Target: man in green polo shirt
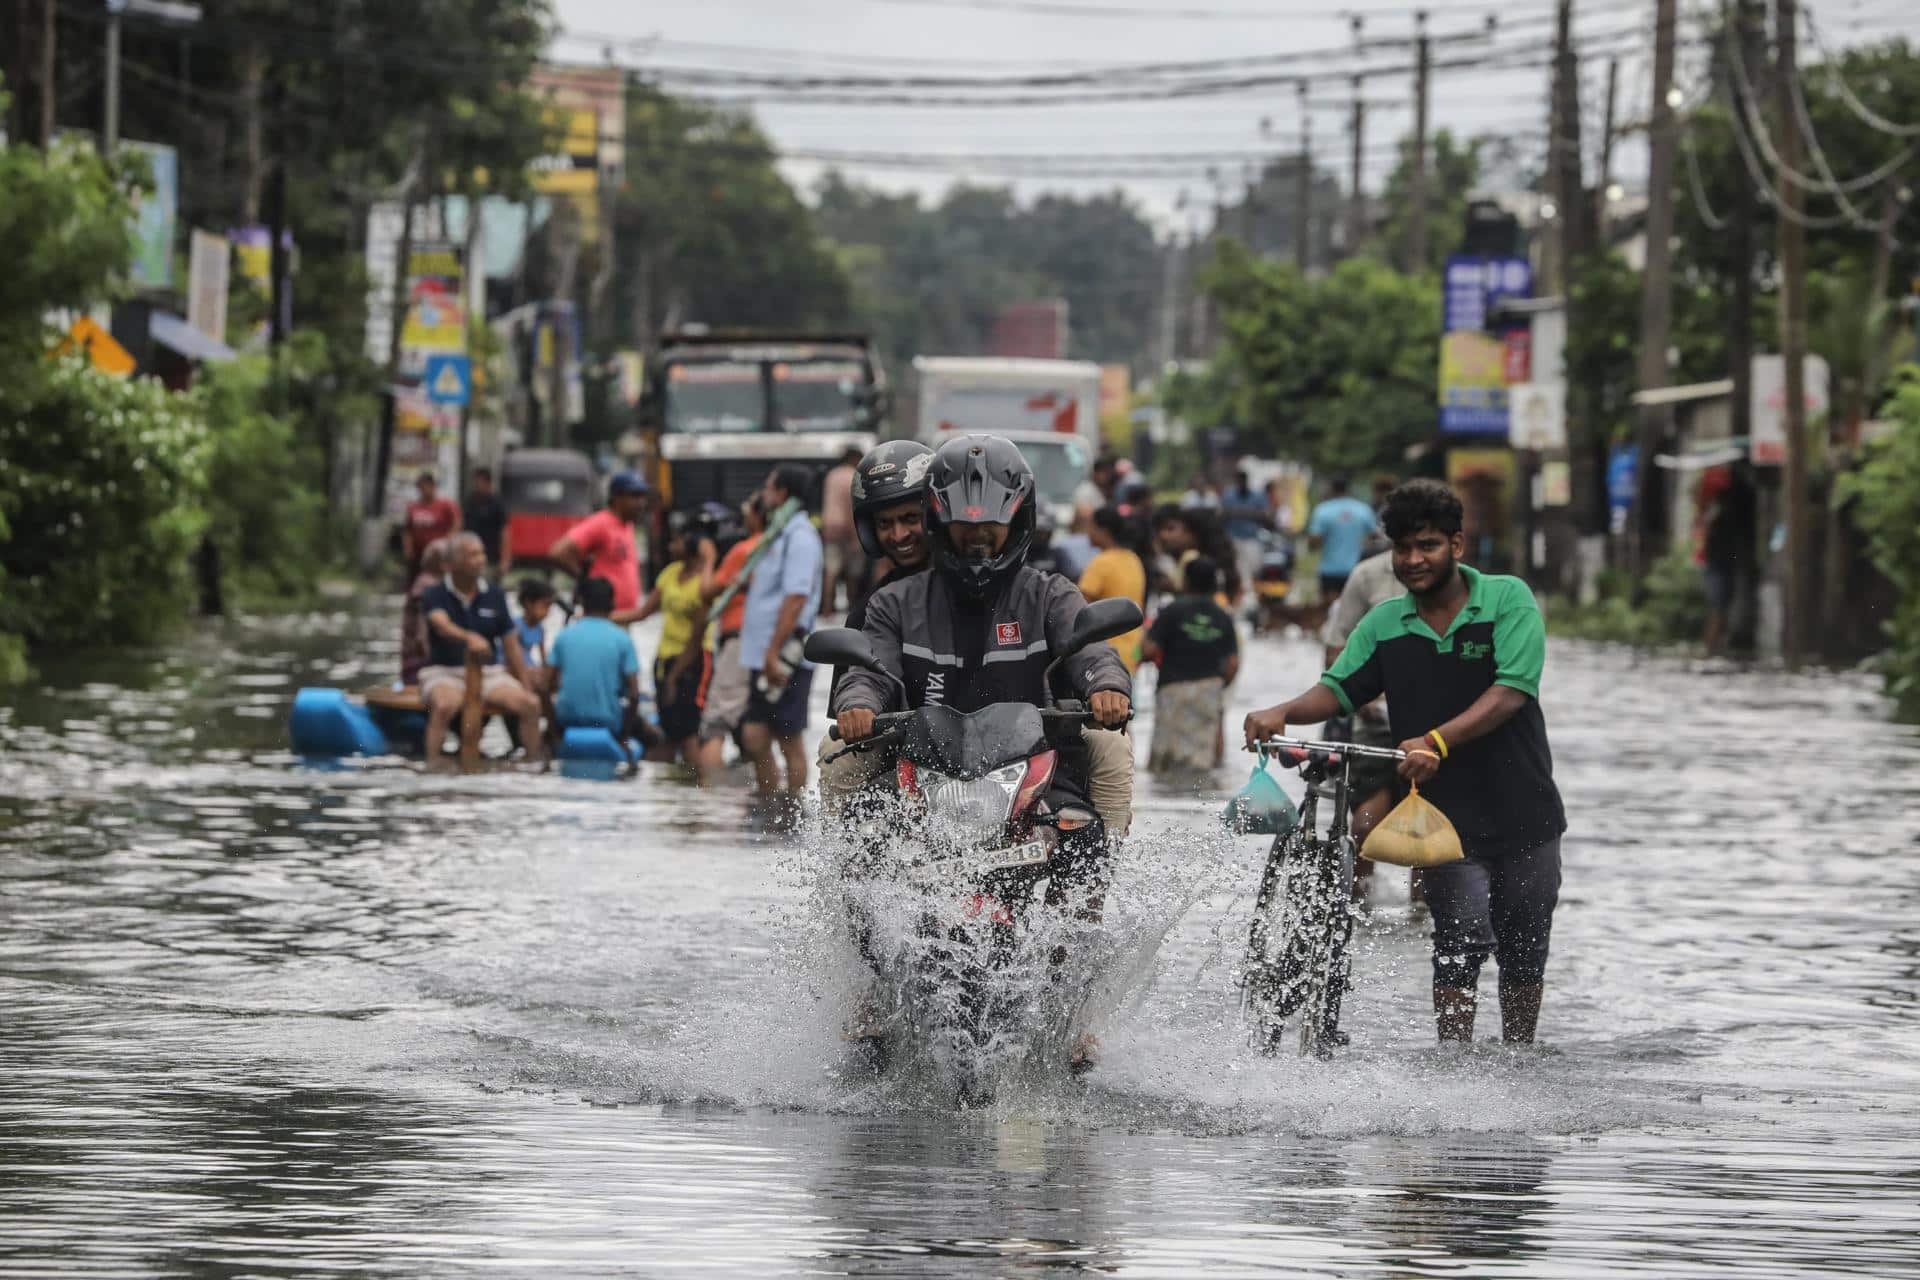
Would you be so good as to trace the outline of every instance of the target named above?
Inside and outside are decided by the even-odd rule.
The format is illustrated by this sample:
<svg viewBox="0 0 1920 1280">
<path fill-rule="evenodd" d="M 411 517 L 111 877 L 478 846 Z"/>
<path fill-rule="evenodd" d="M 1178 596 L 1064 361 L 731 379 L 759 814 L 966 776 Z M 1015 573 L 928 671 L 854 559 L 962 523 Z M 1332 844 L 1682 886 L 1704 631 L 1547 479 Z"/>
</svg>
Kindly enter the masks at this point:
<svg viewBox="0 0 1920 1280">
<path fill-rule="evenodd" d="M 1538 697 L 1545 648 L 1543 621 L 1529 588 L 1518 578 L 1480 573 L 1458 562 L 1465 549 L 1461 502 L 1448 486 L 1432 480 L 1415 480 L 1394 490 L 1382 508 L 1382 524 L 1393 544 L 1392 569 L 1409 594 L 1377 605 L 1363 618 L 1320 683 L 1292 700 L 1246 717 L 1247 743 L 1284 733 L 1289 725 L 1317 723 L 1386 695 L 1393 734 L 1408 755 L 1399 772 L 1451 820 L 1462 839 L 1466 860 L 1427 869 L 1423 876 L 1434 925 L 1434 1007 L 1441 1040 L 1472 1039 L 1479 969 L 1490 952 L 1498 961 L 1503 1039 L 1531 1044 L 1540 1008 L 1552 918 L 1560 883 L 1560 837 L 1566 827 Z"/>
</svg>

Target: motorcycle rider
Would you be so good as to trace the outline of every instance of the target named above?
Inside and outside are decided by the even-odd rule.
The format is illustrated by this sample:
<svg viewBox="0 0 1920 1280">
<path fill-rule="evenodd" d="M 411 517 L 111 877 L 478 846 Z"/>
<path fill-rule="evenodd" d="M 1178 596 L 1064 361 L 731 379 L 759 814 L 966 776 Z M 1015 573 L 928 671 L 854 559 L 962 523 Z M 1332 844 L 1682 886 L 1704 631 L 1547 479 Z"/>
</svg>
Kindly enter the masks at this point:
<svg viewBox="0 0 1920 1280">
<path fill-rule="evenodd" d="M 884 580 L 873 589 L 925 571 L 932 560 L 925 519 L 926 477 L 935 452 L 920 442 L 901 440 L 882 443 L 858 460 L 852 482 L 853 524 L 862 548 L 870 558 L 886 561 Z M 818 768 L 822 801 L 830 812 L 843 812 L 847 800 L 877 775 L 885 762 L 878 752 L 846 753 L 829 762 L 827 758 L 845 745 L 828 736 L 820 743 Z M 844 622 L 851 629 L 864 629 L 872 592 L 858 595 Z M 831 691 L 836 697 L 847 671 L 836 669 Z"/>
<path fill-rule="evenodd" d="M 1043 684 L 1047 667 L 1063 649 L 1085 601 L 1073 583 L 1025 564 L 1035 531 L 1035 480 L 1029 465 L 1012 442 L 983 434 L 952 438 L 934 454 L 926 472 L 926 535 L 933 571 L 892 579 L 869 597 L 863 630 L 881 667 L 905 683 L 909 709 L 941 703 L 966 712 L 996 703 L 1025 702 L 1046 707 L 1052 700 Z M 1086 796 L 1110 838 L 1124 834 L 1130 820 L 1132 750 L 1124 735 L 1088 728 L 1078 744 L 1062 744 L 1063 763 L 1086 784 Z M 1060 666 L 1064 684 L 1086 703 L 1094 721 L 1113 730 L 1130 716 L 1131 678 L 1110 645 L 1086 647 Z M 859 742 L 873 734 L 875 713 L 896 708 L 894 684 L 870 670 L 846 671 L 833 690 L 831 709 L 843 742 Z"/>
</svg>

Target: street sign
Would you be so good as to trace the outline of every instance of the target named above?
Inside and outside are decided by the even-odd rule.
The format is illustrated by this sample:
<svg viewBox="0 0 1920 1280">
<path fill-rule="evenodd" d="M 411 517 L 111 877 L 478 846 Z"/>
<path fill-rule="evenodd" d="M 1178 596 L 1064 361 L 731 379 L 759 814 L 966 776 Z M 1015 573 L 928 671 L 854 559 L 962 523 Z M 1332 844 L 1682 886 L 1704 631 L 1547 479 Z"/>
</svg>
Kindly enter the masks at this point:
<svg viewBox="0 0 1920 1280">
<path fill-rule="evenodd" d="M 1508 387 L 1510 442 L 1515 448 L 1541 451 L 1566 447 L 1565 401 L 1565 384 L 1560 382 L 1521 382 Z"/>
<path fill-rule="evenodd" d="M 1606 477 L 1611 530 L 1616 536 L 1626 532 L 1628 519 L 1637 495 L 1638 483 L 1638 453 L 1635 445 L 1615 445 L 1609 456 Z"/>
<path fill-rule="evenodd" d="M 78 348 L 96 369 L 112 376 L 124 378 L 132 375 L 137 367 L 137 361 L 105 328 L 91 318 L 82 316 L 68 329 L 68 337 L 59 344 L 55 354 L 64 354 Z"/>
<path fill-rule="evenodd" d="M 1443 332 L 1485 329 L 1491 312 L 1499 302 L 1512 297 L 1526 298 L 1532 295 L 1532 271 L 1530 262 L 1524 258 L 1485 258 L 1457 255 L 1447 259 L 1443 280 Z"/>
<path fill-rule="evenodd" d="M 191 233 L 189 278 L 188 321 L 195 329 L 217 342 L 226 342 L 227 307 L 230 282 L 231 248 L 228 238 L 194 228 Z"/>
<path fill-rule="evenodd" d="M 422 379 L 428 399 L 436 405 L 458 406 L 467 404 L 471 396 L 472 369 L 469 357 L 463 355 L 434 354 L 427 356 Z"/>
<path fill-rule="evenodd" d="M 1753 357 L 1750 384 L 1751 460 L 1754 465 L 1781 466 L 1786 460 L 1787 436 L 1785 421 L 1786 390 L 1784 356 L 1774 354 Z M 1824 357 L 1811 354 L 1805 357 L 1803 371 L 1806 422 L 1814 423 L 1829 411 L 1830 369 Z"/>
</svg>

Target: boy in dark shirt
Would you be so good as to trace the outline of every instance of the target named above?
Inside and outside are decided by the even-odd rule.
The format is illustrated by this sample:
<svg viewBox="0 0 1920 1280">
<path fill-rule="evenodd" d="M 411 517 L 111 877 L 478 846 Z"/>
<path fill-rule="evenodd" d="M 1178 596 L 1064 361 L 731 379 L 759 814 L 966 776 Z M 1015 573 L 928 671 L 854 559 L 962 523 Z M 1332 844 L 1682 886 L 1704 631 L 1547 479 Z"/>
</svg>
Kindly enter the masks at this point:
<svg viewBox="0 0 1920 1280">
<path fill-rule="evenodd" d="M 1156 773 L 1205 770 L 1219 764 L 1223 747 L 1221 729 L 1226 687 L 1237 675 L 1239 660 L 1238 638 L 1232 618 L 1214 599 L 1220 571 L 1212 560 L 1196 556 L 1185 567 L 1182 594 L 1160 612 L 1148 632 L 1145 645 L 1145 658 L 1159 667 L 1149 768 Z"/>
</svg>

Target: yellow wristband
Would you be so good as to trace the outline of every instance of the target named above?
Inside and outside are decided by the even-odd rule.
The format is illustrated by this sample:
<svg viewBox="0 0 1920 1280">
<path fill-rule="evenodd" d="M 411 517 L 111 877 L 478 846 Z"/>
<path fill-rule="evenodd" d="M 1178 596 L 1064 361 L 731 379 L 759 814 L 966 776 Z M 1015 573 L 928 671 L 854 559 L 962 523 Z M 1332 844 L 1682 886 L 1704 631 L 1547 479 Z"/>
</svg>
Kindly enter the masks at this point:
<svg viewBox="0 0 1920 1280">
<path fill-rule="evenodd" d="M 1440 758 L 1444 760 L 1450 755 L 1450 751 L 1444 739 L 1438 730 L 1434 729 L 1429 731 L 1427 736 L 1436 744 L 1440 752 Z"/>
</svg>

